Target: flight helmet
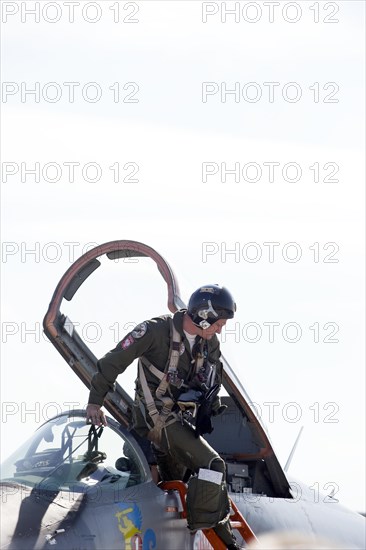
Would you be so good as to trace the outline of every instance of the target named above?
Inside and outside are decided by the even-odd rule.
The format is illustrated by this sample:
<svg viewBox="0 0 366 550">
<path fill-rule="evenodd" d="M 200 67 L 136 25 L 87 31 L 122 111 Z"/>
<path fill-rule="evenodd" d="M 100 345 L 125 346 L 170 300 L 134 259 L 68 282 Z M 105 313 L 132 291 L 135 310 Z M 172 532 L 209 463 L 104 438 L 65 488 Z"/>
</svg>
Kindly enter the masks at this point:
<svg viewBox="0 0 366 550">
<path fill-rule="evenodd" d="M 193 323 L 203 329 L 207 329 L 219 319 L 232 319 L 236 310 L 236 304 L 231 294 L 227 289 L 216 284 L 211 284 L 200 287 L 192 294 L 189 300 L 187 312 Z"/>
</svg>

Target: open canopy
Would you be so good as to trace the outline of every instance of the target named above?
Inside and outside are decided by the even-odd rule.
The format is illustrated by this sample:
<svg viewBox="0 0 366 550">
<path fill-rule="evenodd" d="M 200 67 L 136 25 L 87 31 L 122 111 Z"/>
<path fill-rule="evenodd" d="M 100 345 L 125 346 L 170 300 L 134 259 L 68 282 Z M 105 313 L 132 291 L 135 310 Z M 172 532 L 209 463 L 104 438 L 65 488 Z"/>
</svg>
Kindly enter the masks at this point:
<svg viewBox="0 0 366 550">
<path fill-rule="evenodd" d="M 110 261 L 119 258 L 147 257 L 154 261 L 167 286 L 168 308 L 172 313 L 185 306 L 179 294 L 179 286 L 173 271 L 165 259 L 153 249 L 142 243 L 128 240 L 119 240 L 103 244 L 89 251 L 72 264 L 61 279 L 56 288 L 43 322 L 45 333 L 83 383 L 89 388 L 92 377 L 97 369 L 97 358 L 78 334 L 71 320 L 60 311 L 63 300 L 72 301 L 80 287 L 89 276 L 103 264 L 96 258 L 105 255 Z M 222 358 L 224 366 L 223 385 L 230 397 L 225 398 L 228 405 L 226 413 L 214 421 L 215 429 L 212 435 L 207 438 L 228 462 L 246 461 L 249 465 L 247 477 L 258 479 L 256 491 L 279 497 L 290 497 L 290 486 L 272 448 L 262 424 L 248 403 L 249 399 L 240 381 L 226 360 Z M 121 425 L 128 427 L 131 419 L 132 399 L 117 382 L 114 392 L 109 392 L 105 399 L 104 406 Z"/>
</svg>

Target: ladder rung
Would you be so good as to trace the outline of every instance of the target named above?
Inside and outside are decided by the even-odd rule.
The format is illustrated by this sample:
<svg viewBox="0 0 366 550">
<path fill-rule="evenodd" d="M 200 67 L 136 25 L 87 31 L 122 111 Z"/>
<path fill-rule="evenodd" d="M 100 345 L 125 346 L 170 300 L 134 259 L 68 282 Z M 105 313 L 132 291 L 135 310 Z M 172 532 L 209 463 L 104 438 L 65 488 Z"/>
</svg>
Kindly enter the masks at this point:
<svg viewBox="0 0 366 550">
<path fill-rule="evenodd" d="M 240 521 L 230 521 L 230 524 L 233 529 L 238 529 L 245 528 L 245 525 Z"/>
<path fill-rule="evenodd" d="M 233 513 L 230 520 L 230 524 L 232 528 L 237 530 L 245 541 L 246 542 L 257 540 L 252 530 L 233 501 L 230 498 L 230 502 Z M 158 485 L 164 490 L 175 490 L 179 492 L 183 510 L 180 516 L 185 518 L 187 517 L 186 504 L 186 498 L 187 486 L 181 481 L 171 481 L 167 482 L 162 482 Z M 227 547 L 218 536 L 213 529 L 203 529 L 202 531 L 215 550 L 223 550 Z"/>
</svg>

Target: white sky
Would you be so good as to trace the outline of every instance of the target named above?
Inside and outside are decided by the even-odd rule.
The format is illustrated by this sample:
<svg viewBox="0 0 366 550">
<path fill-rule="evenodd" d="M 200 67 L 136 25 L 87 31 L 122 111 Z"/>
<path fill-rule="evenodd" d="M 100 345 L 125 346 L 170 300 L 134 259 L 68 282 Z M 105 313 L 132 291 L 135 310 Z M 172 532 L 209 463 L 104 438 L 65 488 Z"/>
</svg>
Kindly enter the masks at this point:
<svg viewBox="0 0 366 550">
<path fill-rule="evenodd" d="M 39 24 L 26 12 L 35 2 L 2 2 L 2 172 L 2 297 L 1 430 L 3 459 L 43 421 L 74 403 L 84 405 L 88 394 L 53 347 L 43 339 L 39 328 L 58 280 L 87 244 L 122 239 L 142 241 L 164 255 L 178 276 L 184 301 L 195 288 L 210 281 L 227 285 L 238 301 L 237 336 L 228 334 L 221 348 L 262 413 L 280 462 L 284 465 L 301 425 L 306 426 L 289 472 L 311 486 L 337 484 L 339 501 L 352 508 L 365 511 L 364 253 L 364 2 L 281 2 L 269 23 L 269 7 L 262 2 L 240 2 L 240 22 L 229 16 L 224 24 L 220 20 L 220 1 L 206 7 L 219 12 L 202 23 L 202 2 L 120 2 L 120 23 L 113 23 L 113 2 L 98 2 L 101 19 L 93 25 L 81 18 L 86 1 L 75 7 L 75 23 L 69 23 L 69 10 L 62 1 L 40 14 Z M 125 325 L 166 311 L 165 289 L 156 269 L 143 262 L 106 265 L 87 281 L 73 302 L 61 309 L 80 325 L 97 356 L 114 347 L 117 322 L 122 337 Z M 229 169 L 255 162 L 263 172 L 257 183 L 228 175 L 225 183 L 219 179 L 221 162 Z M 220 101 L 220 91 L 202 102 L 202 82 L 213 82 L 212 89 L 232 89 L 238 81 L 241 96 Z M 124 83 L 138 84 L 137 103 L 114 103 L 111 87 L 118 81 L 122 98 L 136 89 Z M 97 103 L 86 102 L 80 90 L 93 81 L 103 95 Z M 83 179 L 82 166 L 96 162 L 103 174 L 95 183 Z M 287 323 L 295 323 L 302 335 L 296 343 L 287 342 L 281 331 Z M 300 177 L 298 182 L 283 180 L 282 169 L 287 163 L 297 163 Z M 29 95 L 22 101 L 21 90 L 34 88 L 39 82 L 40 102 Z M 118 381 L 129 389 L 133 387 L 134 366 Z M 46 163 L 58 163 L 61 175 L 59 182 L 48 181 L 57 174 L 52 167 L 41 176 Z M 219 171 L 202 182 L 202 162 Z M 46 101 L 57 89 L 46 86 L 52 81 L 63 94 L 57 103 Z M 69 103 L 66 82 L 76 82 L 74 103 Z M 301 91 L 301 100 L 292 103 L 281 94 L 289 82 L 288 98 Z M 268 181 L 268 163 L 279 163 L 273 182 Z M 115 184 L 110 166 L 120 163 L 120 181 Z M 40 162 L 40 182 L 26 171 Z M 66 163 L 79 162 L 72 182 Z M 136 182 L 121 181 L 137 166 Z M 134 24 L 121 22 L 137 7 Z M 273 102 L 269 102 L 269 82 L 276 83 Z M 279 323 L 270 343 L 268 324 Z M 289 262 L 296 250 L 287 243 L 297 243 L 298 262 Z M 258 103 L 249 102 L 256 90 L 263 94 Z M 276 243 L 273 262 L 269 261 L 269 244 Z M 256 343 L 254 329 L 259 325 L 263 333 Z M 91 5 L 85 13 L 92 19 L 97 9 Z M 257 23 L 247 23 L 247 19 L 263 13 Z M 295 338 L 294 328 L 288 327 L 287 340 Z M 294 168 L 288 167 L 287 179 L 295 178 Z M 319 182 L 315 181 L 316 162 L 320 166 Z M 44 19 L 62 16 L 54 25 Z M 266 402 L 275 407 L 272 420 Z M 262 254 L 256 263 L 250 261 L 258 251 Z M 224 254 L 236 247 L 239 256 Z M 336 23 L 325 23 L 324 18 L 340 20 Z M 320 342 L 314 342 L 317 326 Z M 86 178 L 95 177 L 91 167 Z M 319 24 L 313 21 L 318 8 Z M 247 178 L 256 176 L 251 167 Z M 327 176 L 340 181 L 324 181 Z"/>
</svg>

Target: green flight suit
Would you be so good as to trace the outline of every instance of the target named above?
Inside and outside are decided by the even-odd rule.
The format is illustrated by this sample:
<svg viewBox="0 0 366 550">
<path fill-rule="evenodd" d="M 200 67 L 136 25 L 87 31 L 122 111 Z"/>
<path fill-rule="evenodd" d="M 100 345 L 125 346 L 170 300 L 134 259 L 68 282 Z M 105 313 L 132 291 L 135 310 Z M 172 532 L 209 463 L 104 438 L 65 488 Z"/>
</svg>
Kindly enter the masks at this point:
<svg viewBox="0 0 366 550">
<path fill-rule="evenodd" d="M 196 473 L 201 468 L 221 471 L 223 475 L 222 483 L 215 486 L 210 481 L 200 482 L 197 490 L 197 478 L 191 478 L 188 488 L 187 503 L 194 503 L 189 507 L 188 522 L 191 529 L 196 529 L 216 525 L 216 531 L 228 546 L 234 540 L 228 519 L 229 505 L 225 480 L 225 464 L 219 455 L 202 437 L 196 438 L 193 430 L 188 423 L 173 422 L 164 429 L 160 450 L 157 454 L 159 468 L 164 480 L 177 479 L 177 473 L 180 472 L 180 479 L 186 467 Z M 165 372 L 169 358 L 171 336 L 169 314 L 143 322 L 127 335 L 117 346 L 98 361 L 98 371 L 92 379 L 89 403 L 102 405 L 106 394 L 114 389 L 115 380 L 136 358 L 143 357 L 158 369 Z M 173 322 L 182 339 L 179 361 L 177 369 L 178 375 L 186 384 L 192 382 L 195 375 L 195 361 L 192 357 L 189 343 L 184 334 L 183 325 L 184 309 L 174 313 Z M 137 379 L 133 418 L 134 428 L 139 435 L 146 437 L 153 426 L 146 407 L 143 393 L 139 379 Z M 216 367 L 215 383 L 221 384 L 222 370 L 219 342 L 215 334 L 207 343 L 207 361 Z M 148 386 L 153 396 L 161 381 L 148 370 L 144 369 Z M 170 385 L 169 389 L 175 401 L 185 389 Z M 221 404 L 218 396 L 213 404 L 213 410 L 217 411 Z M 156 399 L 156 406 L 159 411 L 162 403 Z M 166 468 L 167 462 L 173 465 L 173 469 Z"/>
</svg>

